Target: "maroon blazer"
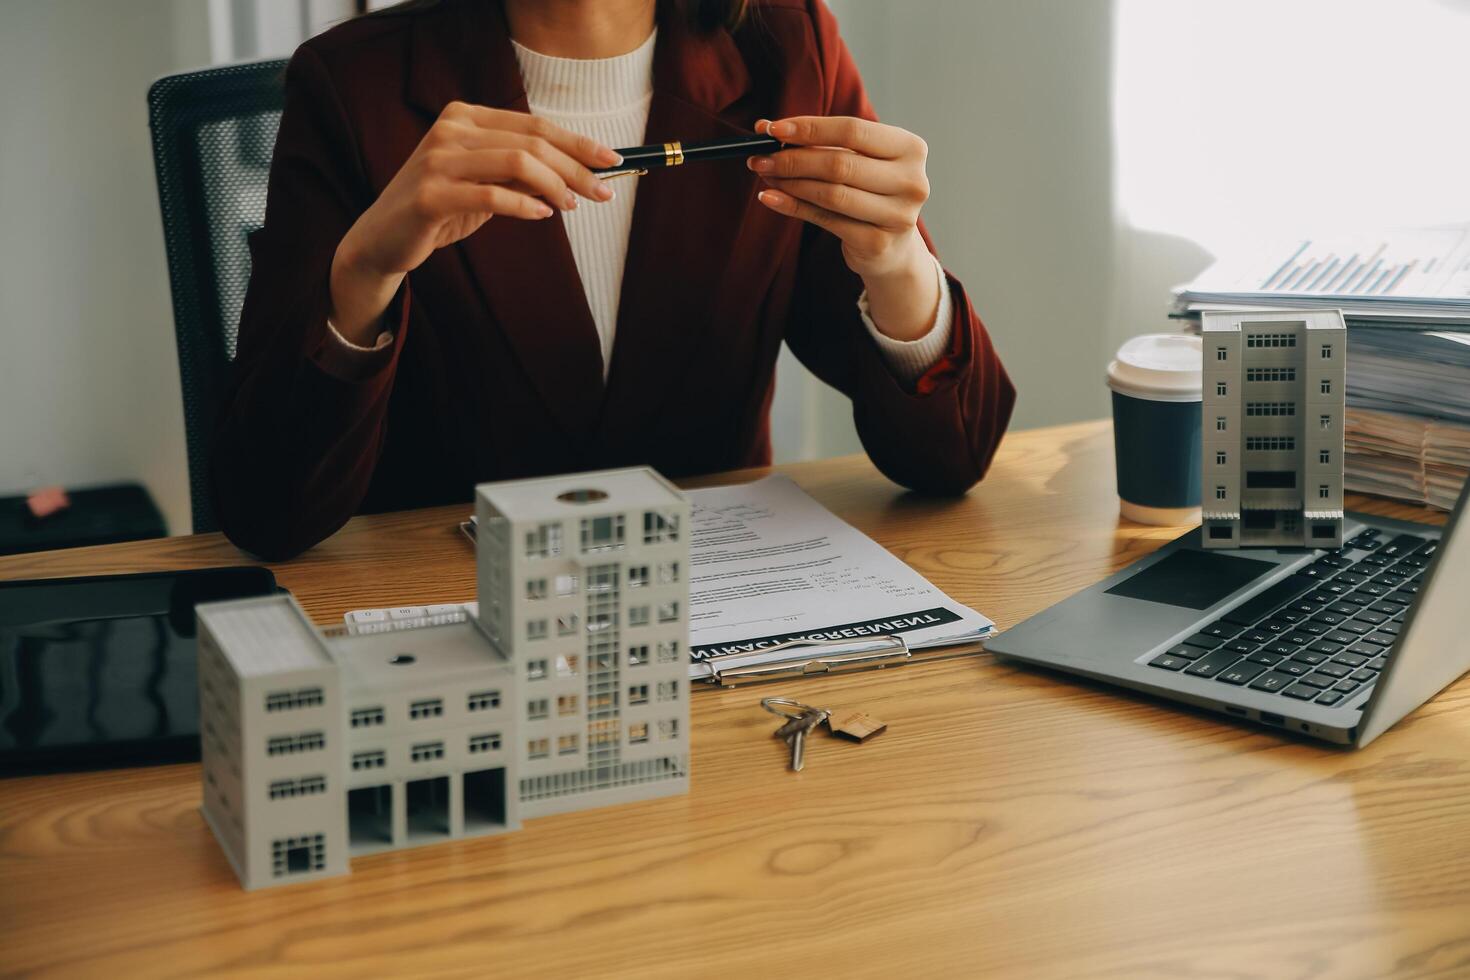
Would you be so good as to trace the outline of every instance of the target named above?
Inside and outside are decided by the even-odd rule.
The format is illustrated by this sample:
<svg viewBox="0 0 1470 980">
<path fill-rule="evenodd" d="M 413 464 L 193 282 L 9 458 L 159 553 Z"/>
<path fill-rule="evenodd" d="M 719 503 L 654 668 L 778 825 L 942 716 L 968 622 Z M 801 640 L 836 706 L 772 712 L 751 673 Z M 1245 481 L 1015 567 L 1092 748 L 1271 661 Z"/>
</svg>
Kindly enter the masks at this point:
<svg viewBox="0 0 1470 980">
<path fill-rule="evenodd" d="M 1015 393 L 962 287 L 950 277 L 956 315 L 952 350 L 914 386 L 893 376 L 855 309 L 863 284 L 844 264 L 837 238 L 768 210 L 756 200 L 757 180 L 740 159 L 693 165 L 640 178 L 609 376 L 604 384 L 599 342 L 561 221 L 493 218 L 465 241 L 439 250 L 409 276 L 390 313 L 395 343 L 377 356 L 344 364 L 327 331 L 330 268 L 337 243 L 400 167 L 448 101 L 528 110 L 501 5 L 491 0 L 446 0 L 427 9 L 358 18 L 301 45 L 286 72 L 286 102 L 271 168 L 265 224 L 251 239 L 253 271 L 242 314 L 233 378 L 218 423 L 212 468 L 215 508 L 224 531 L 239 547 L 271 560 L 293 556 L 330 535 L 356 512 L 469 501 L 476 482 L 647 463 L 671 478 L 769 463 L 774 364 L 783 339 L 815 374 L 850 397 L 859 434 L 874 463 L 897 484 L 930 493 L 963 493 L 983 475 L 1009 419 Z M 819 0 L 763 0 L 741 29 L 698 36 L 671 19 L 660 24 L 646 142 L 694 141 L 750 132 L 757 119 L 806 114 L 875 116 L 834 19 Z"/>
</svg>

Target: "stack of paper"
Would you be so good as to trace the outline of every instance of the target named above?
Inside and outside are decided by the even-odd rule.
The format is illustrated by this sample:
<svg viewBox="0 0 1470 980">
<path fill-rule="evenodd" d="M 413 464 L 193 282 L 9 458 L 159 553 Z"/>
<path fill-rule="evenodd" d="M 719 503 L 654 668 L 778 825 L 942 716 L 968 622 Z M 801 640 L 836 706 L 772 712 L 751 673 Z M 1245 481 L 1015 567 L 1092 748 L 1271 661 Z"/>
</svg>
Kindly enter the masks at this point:
<svg viewBox="0 0 1470 980">
<path fill-rule="evenodd" d="M 1453 507 L 1463 483 L 1470 475 L 1470 426 L 1395 413 L 1348 408 L 1346 437 L 1346 489 L 1395 497 L 1449 510 Z"/>
<path fill-rule="evenodd" d="M 1295 240 L 1266 244 L 1220 259 L 1193 282 L 1176 290 L 1176 314 L 1195 317 L 1201 309 L 1294 309 L 1327 307 L 1341 309 L 1349 325 L 1407 326 L 1413 328 L 1470 329 L 1470 224 L 1453 227 Z"/>
<path fill-rule="evenodd" d="M 1223 258 L 1193 282 L 1176 290 L 1175 316 L 1197 320 L 1200 310 L 1286 310 L 1330 307 L 1343 310 L 1348 326 L 1346 488 L 1451 508 L 1470 465 L 1470 224 L 1455 227 L 1278 242 Z"/>
</svg>

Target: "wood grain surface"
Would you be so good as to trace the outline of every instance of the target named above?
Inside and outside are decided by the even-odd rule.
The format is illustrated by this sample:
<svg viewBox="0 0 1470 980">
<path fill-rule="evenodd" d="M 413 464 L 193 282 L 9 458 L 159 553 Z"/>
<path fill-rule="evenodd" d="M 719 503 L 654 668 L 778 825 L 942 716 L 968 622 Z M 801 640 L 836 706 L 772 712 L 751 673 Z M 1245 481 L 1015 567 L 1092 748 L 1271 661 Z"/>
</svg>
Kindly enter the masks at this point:
<svg viewBox="0 0 1470 980">
<path fill-rule="evenodd" d="M 242 891 L 200 817 L 197 765 L 0 781 L 0 973 L 97 977 L 239 975 L 641 976 L 1267 978 L 1470 976 L 1470 683 L 1460 682 L 1364 751 L 1345 751 L 984 657 L 694 696 L 692 780 L 689 796 L 528 821 L 520 833 L 356 859 L 349 877 L 252 893 Z M 1138 527 L 1117 518 L 1108 424 L 1090 423 L 1011 434 L 986 482 L 962 500 L 929 500 L 902 493 L 858 457 L 781 467 L 821 501 L 951 593 L 1007 627 L 1157 547 L 1180 530 Z M 303 558 L 272 567 L 320 623 L 336 622 L 348 608 L 471 599 L 473 554 L 454 528 L 468 506 L 361 518 Z M 0 578 L 211 566 L 243 561 L 219 535 L 202 536 L 0 559 Z M 816 737 L 803 774 L 785 772 L 785 751 L 757 700 L 767 693 L 871 711 L 890 728 L 864 745 Z M 1349 506 L 1408 518 L 1443 519 L 1403 505 L 1354 497 Z"/>
</svg>

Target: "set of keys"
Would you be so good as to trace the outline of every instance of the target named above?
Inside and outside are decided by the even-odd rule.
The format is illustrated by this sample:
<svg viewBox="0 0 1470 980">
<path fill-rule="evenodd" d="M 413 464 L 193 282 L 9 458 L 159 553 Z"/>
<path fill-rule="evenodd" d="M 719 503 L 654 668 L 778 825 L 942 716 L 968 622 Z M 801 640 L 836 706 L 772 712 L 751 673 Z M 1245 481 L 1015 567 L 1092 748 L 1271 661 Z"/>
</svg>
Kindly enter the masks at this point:
<svg viewBox="0 0 1470 980">
<path fill-rule="evenodd" d="M 814 730 L 825 722 L 831 734 L 852 740 L 862 742 L 886 729 L 886 724 L 862 711 L 819 708 L 787 698 L 770 697 L 761 700 L 762 709 L 787 720 L 773 733 L 777 737 L 786 740 L 791 749 L 790 770 L 800 772 L 804 767 L 806 738 Z"/>
</svg>

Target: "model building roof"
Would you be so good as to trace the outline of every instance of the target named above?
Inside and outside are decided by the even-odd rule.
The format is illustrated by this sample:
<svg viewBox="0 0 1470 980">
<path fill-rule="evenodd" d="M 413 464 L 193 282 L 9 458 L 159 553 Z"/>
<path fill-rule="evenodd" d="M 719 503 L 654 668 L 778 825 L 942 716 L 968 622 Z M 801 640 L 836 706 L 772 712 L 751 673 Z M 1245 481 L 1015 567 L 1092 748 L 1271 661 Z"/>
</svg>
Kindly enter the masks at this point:
<svg viewBox="0 0 1470 980">
<path fill-rule="evenodd" d="M 506 666 L 509 662 L 483 635 L 472 619 L 466 621 L 399 631 L 340 636 L 328 640 L 334 658 L 342 668 L 344 677 L 352 686 L 376 688 L 410 686 L 421 680 L 448 680 L 458 675 L 482 671 L 488 667 Z"/>
<path fill-rule="evenodd" d="M 288 595 L 274 595 L 216 605 L 202 605 L 197 608 L 198 617 L 208 624 L 223 654 L 240 678 L 263 676 L 327 667 L 333 663 L 323 642 L 293 598 Z"/>
<path fill-rule="evenodd" d="M 1293 326 L 1303 323 L 1308 330 L 1325 329 L 1344 330 L 1344 322 L 1341 312 L 1335 309 L 1318 310 L 1248 311 L 1203 311 L 1201 318 L 1202 332 L 1238 332 L 1244 323 L 1258 327 L 1274 323 Z"/>
<path fill-rule="evenodd" d="M 573 518 L 592 512 L 604 512 L 685 504 L 685 499 L 679 490 L 650 468 L 636 467 L 588 474 L 570 474 L 539 479 L 519 480 L 482 484 L 476 488 L 500 513 L 511 520 L 554 520 L 560 518 Z"/>
</svg>

